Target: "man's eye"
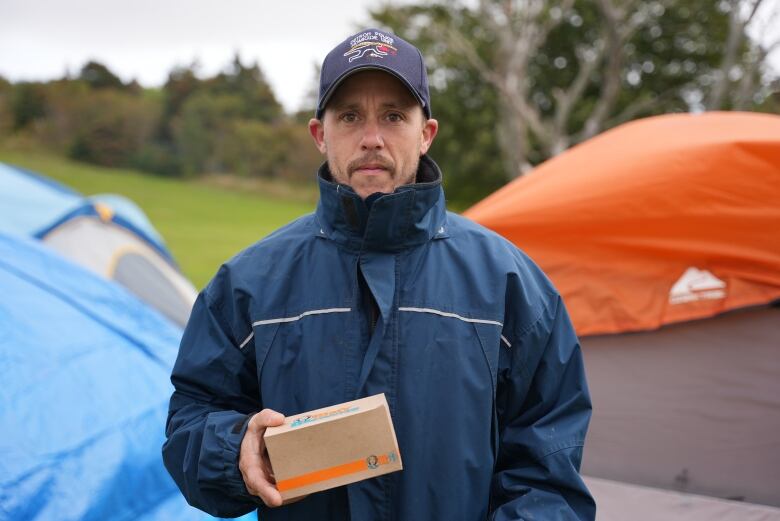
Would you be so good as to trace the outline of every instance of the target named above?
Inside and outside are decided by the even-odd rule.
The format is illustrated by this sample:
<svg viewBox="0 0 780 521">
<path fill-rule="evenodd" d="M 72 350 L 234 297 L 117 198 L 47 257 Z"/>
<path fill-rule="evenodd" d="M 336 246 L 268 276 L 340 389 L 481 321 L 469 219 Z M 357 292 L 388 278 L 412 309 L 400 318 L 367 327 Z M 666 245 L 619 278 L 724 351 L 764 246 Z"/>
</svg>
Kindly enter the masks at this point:
<svg viewBox="0 0 780 521">
<path fill-rule="evenodd" d="M 342 114 L 341 119 L 343 121 L 349 123 L 357 121 L 357 115 L 354 113 L 349 112 L 351 113 L 348 113 Z"/>
<path fill-rule="evenodd" d="M 389 114 L 388 114 L 387 118 L 389 121 L 394 123 L 403 121 L 403 117 L 401 114 L 397 113 L 391 113 Z"/>
</svg>

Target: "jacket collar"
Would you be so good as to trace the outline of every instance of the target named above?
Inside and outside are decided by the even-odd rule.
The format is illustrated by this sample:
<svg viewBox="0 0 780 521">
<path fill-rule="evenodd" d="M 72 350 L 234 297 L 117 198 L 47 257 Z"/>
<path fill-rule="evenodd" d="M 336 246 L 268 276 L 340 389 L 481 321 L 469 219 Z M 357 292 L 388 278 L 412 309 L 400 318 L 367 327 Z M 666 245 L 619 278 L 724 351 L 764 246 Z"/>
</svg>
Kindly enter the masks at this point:
<svg viewBox="0 0 780 521">
<path fill-rule="evenodd" d="M 446 213 L 444 196 L 441 184 L 442 176 L 438 165 L 425 154 L 420 159 L 416 183 L 400 186 L 393 193 L 380 195 L 369 207 L 348 185 L 334 183 L 326 162 L 318 171 L 320 194 L 316 215 L 320 226 L 319 235 L 333 240 L 340 244 L 357 251 L 397 251 L 424 243 L 432 239 L 446 237 Z"/>
</svg>

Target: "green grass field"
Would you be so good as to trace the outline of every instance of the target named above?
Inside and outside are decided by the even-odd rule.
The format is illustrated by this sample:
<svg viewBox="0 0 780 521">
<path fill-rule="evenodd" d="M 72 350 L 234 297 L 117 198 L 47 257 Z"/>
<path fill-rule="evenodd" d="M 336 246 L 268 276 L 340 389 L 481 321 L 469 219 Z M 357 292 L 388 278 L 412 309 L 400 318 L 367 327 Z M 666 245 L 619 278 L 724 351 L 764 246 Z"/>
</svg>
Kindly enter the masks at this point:
<svg viewBox="0 0 780 521">
<path fill-rule="evenodd" d="M 0 161 L 20 166 L 55 179 L 86 195 L 102 193 L 116 193 L 128 197 L 141 207 L 164 238 L 184 273 L 198 289 L 202 288 L 215 273 L 220 264 L 242 249 L 258 240 L 280 226 L 314 209 L 314 180 L 311 187 L 296 189 L 297 195 L 286 197 L 269 193 L 286 193 L 282 186 L 274 185 L 264 186 L 253 184 L 250 191 L 224 187 L 214 181 L 188 181 L 162 178 L 127 169 L 109 169 L 72 161 L 48 154 L 39 152 L 0 149 Z"/>
</svg>

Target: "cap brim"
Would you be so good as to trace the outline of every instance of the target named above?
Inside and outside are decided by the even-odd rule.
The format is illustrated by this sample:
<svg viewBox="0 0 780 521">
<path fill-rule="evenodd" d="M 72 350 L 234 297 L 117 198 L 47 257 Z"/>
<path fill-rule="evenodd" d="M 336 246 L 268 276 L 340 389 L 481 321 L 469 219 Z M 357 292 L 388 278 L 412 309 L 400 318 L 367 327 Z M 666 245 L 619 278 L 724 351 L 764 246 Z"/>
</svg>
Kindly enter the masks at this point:
<svg viewBox="0 0 780 521">
<path fill-rule="evenodd" d="M 339 86 L 348 78 L 355 73 L 370 70 L 378 70 L 392 75 L 404 84 L 421 106 L 426 116 L 430 118 L 429 110 L 424 101 L 413 86 L 402 76 L 392 69 L 388 67 L 376 64 L 363 64 L 352 68 L 341 74 L 331 85 L 323 96 L 317 108 L 315 115 L 316 119 L 321 119 L 328 102 Z"/>
</svg>

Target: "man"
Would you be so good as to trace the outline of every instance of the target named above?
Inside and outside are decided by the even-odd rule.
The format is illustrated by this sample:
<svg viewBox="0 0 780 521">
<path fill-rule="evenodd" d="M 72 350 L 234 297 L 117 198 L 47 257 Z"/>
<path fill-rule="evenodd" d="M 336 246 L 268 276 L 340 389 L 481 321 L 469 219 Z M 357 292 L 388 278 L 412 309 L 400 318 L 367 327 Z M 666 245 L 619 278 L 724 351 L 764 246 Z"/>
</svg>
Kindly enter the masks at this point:
<svg viewBox="0 0 780 521">
<path fill-rule="evenodd" d="M 578 343 L 559 295 L 539 269 L 510 243 L 470 221 L 445 211 L 440 170 L 426 154 L 439 128 L 431 113 L 426 72 L 420 51 L 395 35 L 370 28 L 346 40 L 327 55 L 322 66 L 319 105 L 309 127 L 316 145 L 328 160 L 317 172 L 321 196 L 316 212 L 286 226 L 226 262 L 198 298 L 185 332 L 172 377 L 174 387 L 163 454 L 167 467 L 190 503 L 217 516 L 234 516 L 259 508 L 261 520 L 426 520 L 593 519 L 596 507 L 578 473 L 591 408 Z M 281 424 L 285 416 L 384 392 L 390 407 L 404 465 L 403 471 L 314 494 L 282 507 L 262 438 L 266 427 Z"/>
</svg>

